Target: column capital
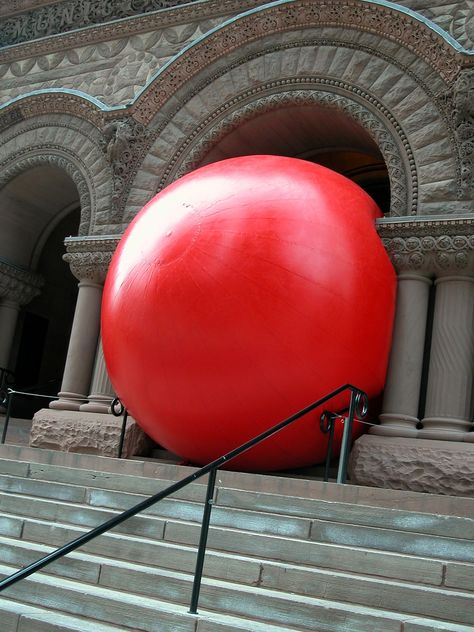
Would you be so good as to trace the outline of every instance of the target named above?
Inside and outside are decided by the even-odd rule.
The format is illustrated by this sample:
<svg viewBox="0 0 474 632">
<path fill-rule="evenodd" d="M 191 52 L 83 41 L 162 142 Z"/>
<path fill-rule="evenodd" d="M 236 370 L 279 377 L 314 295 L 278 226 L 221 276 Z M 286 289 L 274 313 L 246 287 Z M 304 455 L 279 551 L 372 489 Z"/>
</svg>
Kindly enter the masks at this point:
<svg viewBox="0 0 474 632">
<path fill-rule="evenodd" d="M 87 237 L 70 237 L 65 240 L 66 252 L 63 256 L 63 260 L 69 263 L 72 274 L 80 281 L 88 281 L 101 284 L 104 282 L 113 254 L 120 239 L 120 236 L 89 236 Z"/>
<path fill-rule="evenodd" d="M 378 232 L 396 270 L 398 274 L 414 273 L 427 277 L 447 275 L 452 276 L 474 276 L 474 217 L 465 217 L 449 219 L 442 219 L 423 217 L 402 221 L 398 218 L 378 220 L 377 225 Z"/>
<path fill-rule="evenodd" d="M 19 306 L 27 304 L 35 297 L 41 293 L 41 289 L 44 283 L 42 276 L 32 271 L 10 263 L 0 259 L 0 299 L 3 299 Z"/>
</svg>

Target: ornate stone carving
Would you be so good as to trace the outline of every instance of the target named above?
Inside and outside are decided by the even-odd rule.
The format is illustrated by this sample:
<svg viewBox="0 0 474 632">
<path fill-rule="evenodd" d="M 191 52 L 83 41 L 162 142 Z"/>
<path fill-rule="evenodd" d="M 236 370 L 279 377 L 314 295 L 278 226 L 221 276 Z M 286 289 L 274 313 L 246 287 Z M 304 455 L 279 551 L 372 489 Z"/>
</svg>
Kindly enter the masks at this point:
<svg viewBox="0 0 474 632">
<path fill-rule="evenodd" d="M 433 2 L 429 0 L 398 0 L 398 3 L 411 9 L 430 19 L 453 37 L 462 45 L 468 49 L 473 47 L 474 43 L 474 7 L 471 0 Z"/>
<path fill-rule="evenodd" d="M 34 297 L 39 295 L 44 282 L 43 278 L 39 275 L 33 272 L 14 265 L 0 259 L 0 298 L 4 298 L 20 305 L 24 305 L 30 302 Z"/>
<path fill-rule="evenodd" d="M 126 189 L 132 175 L 135 174 L 144 151 L 149 141 L 150 133 L 144 126 L 131 118 L 114 120 L 106 125 L 103 132 L 105 141 L 104 148 L 109 163 L 112 167 L 113 173 L 113 180 L 112 209 L 110 215 L 109 222 L 120 221 L 126 201 L 125 196 Z"/>
<path fill-rule="evenodd" d="M 104 118 L 103 112 L 98 108 L 96 104 L 84 98 L 77 95 L 63 92 L 56 92 L 52 90 L 51 92 L 46 92 L 39 95 L 31 95 L 20 100 L 11 105 L 3 107 L 0 117 L 0 131 L 19 121 L 36 116 L 55 114 L 69 114 L 91 122 L 94 126 L 98 127 L 102 126 Z"/>
<path fill-rule="evenodd" d="M 145 124 L 149 122 L 164 103 L 184 84 L 190 81 L 195 74 L 224 55 L 228 55 L 236 48 L 278 32 L 300 28 L 333 26 L 339 28 L 347 27 L 353 29 L 355 24 L 361 30 L 367 31 L 395 42 L 399 45 L 412 51 L 434 69 L 447 83 L 451 83 L 458 74 L 460 65 L 456 51 L 436 33 L 411 17 L 382 5 L 374 5 L 352 1 L 341 2 L 334 0 L 329 0 L 323 3 L 306 0 L 296 3 L 278 3 L 239 18 L 230 25 L 213 33 L 194 46 L 190 52 L 177 59 L 170 68 L 161 73 L 160 78 L 136 103 L 136 118 Z"/>
<path fill-rule="evenodd" d="M 93 0 L 89 1 L 81 0 L 77 1 L 67 0 L 54 5 L 36 9 L 19 15 L 6 18 L 1 21 L 5 45 L 12 45 L 26 41 L 69 31 L 91 25 L 132 16 L 181 5 L 189 2 L 189 0 L 143 0 L 131 2 L 127 0 Z"/>
<path fill-rule="evenodd" d="M 54 152 L 62 151 L 63 147 L 43 145 L 42 150 L 44 154 L 24 157 L 20 154 L 15 157 L 14 164 L 0 173 L 0 189 L 16 176 L 23 172 L 40 165 L 47 164 L 58 167 L 66 172 L 71 178 L 77 187 L 81 208 L 81 224 L 79 232 L 87 232 L 91 222 L 91 197 L 87 181 L 80 169 L 78 169 L 75 163 L 75 157 L 71 153 L 70 160 Z M 29 153 L 27 149 L 24 153 Z"/>
<path fill-rule="evenodd" d="M 240 95 L 213 112 L 198 126 L 177 151 L 168 165 L 159 184 L 158 189 L 162 188 L 173 179 L 184 174 L 197 166 L 212 146 L 229 133 L 256 115 L 289 105 L 298 105 L 318 104 L 342 110 L 367 130 L 377 143 L 383 155 L 388 168 L 391 185 L 391 215 L 400 216 L 409 213 L 416 214 L 417 202 L 417 177 L 414 157 L 407 139 L 401 127 L 391 113 L 376 99 L 362 90 L 345 82 L 315 77 L 299 77 L 263 84 Z M 384 123 L 384 118 L 397 131 L 398 139 L 394 139 L 388 128 Z M 329 90 L 341 90 L 353 93 L 353 100 Z M 361 100 L 380 112 L 379 118 L 358 100 Z M 257 98 L 259 94 L 275 90 L 279 92 Z M 321 90 L 299 87 L 316 84 Z M 408 187 L 406 172 L 410 174 L 411 181 Z M 399 152 L 402 145 L 404 149 L 404 156 Z M 240 109 L 236 106 L 240 103 L 244 104 Z M 408 169 L 404 168 L 405 159 Z M 253 102 L 247 102 L 253 96 Z M 209 130 L 201 136 L 203 130 Z M 222 118 L 227 110 L 228 114 Z M 212 125 L 215 120 L 219 121 Z"/>
<path fill-rule="evenodd" d="M 39 115 L 5 131 L 0 137 L 2 148 L 2 159 L 0 159 L 0 188 L 21 173 L 39 165 L 49 164 L 65 171 L 76 185 L 81 207 L 81 221 L 78 234 L 91 234 L 93 225 L 109 218 L 112 173 L 100 145 L 101 137 L 99 131 L 84 120 L 73 116 L 51 114 L 53 115 Z M 103 172 L 110 170 L 110 175 Z"/>
<path fill-rule="evenodd" d="M 120 238 L 119 236 L 102 237 L 68 238 L 65 242 L 67 252 L 63 256 L 63 260 L 69 263 L 72 273 L 79 281 L 88 280 L 98 283 L 104 282 L 111 259 Z"/>
<path fill-rule="evenodd" d="M 474 195 L 474 68 L 464 70 L 460 73 L 455 82 L 453 96 L 454 105 L 453 114 L 453 118 L 455 131 L 459 145 L 461 164 L 461 180 L 460 184 L 462 197 L 469 198 Z"/>
<path fill-rule="evenodd" d="M 31 21 L 30 33 L 35 31 L 36 12 L 0 20 L 0 28 L 5 34 L 8 27 L 10 40 L 18 40 L 26 30 L 21 43 L 23 56 L 33 56 L 50 53 L 88 44 L 164 28 L 173 25 L 191 23 L 204 17 L 234 15 L 264 3 L 268 0 L 207 0 L 205 4 L 186 0 L 174 3 L 173 10 L 162 11 L 150 8 L 148 13 L 143 10 L 143 0 L 139 2 L 127 0 L 110 0 L 106 2 L 94 3 L 103 5 L 103 10 L 107 10 L 106 5 L 114 7 L 120 4 L 124 10 L 132 11 L 128 20 L 110 23 L 114 19 L 108 16 L 106 25 L 95 26 L 92 20 L 81 25 L 89 28 L 78 33 L 70 30 L 80 28 L 80 10 L 75 13 L 77 20 L 73 26 L 72 21 L 69 29 L 61 28 L 54 38 L 46 38 L 44 30 L 34 37 L 43 37 L 37 41 L 28 42 L 26 22 Z M 14 43 L 6 50 L 0 51 L 0 62 L 12 60 L 19 56 Z M 92 5 L 91 1 L 83 0 L 79 3 L 72 0 L 68 0 L 61 5 Z M 101 23 L 99 18 L 95 23 Z M 74 12 L 70 18 L 74 18 Z"/>
<path fill-rule="evenodd" d="M 396 270 L 400 273 L 409 271 L 418 272 L 429 275 L 452 274 L 474 275 L 474 218 L 467 218 L 458 220 L 446 220 L 419 222 L 389 223 L 378 223 L 378 232 Z"/>
<path fill-rule="evenodd" d="M 11 108 L 1 114 L 0 115 L 0 132 L 14 124 L 19 122 L 23 120 L 24 116 L 20 108 L 16 107 Z"/>
</svg>

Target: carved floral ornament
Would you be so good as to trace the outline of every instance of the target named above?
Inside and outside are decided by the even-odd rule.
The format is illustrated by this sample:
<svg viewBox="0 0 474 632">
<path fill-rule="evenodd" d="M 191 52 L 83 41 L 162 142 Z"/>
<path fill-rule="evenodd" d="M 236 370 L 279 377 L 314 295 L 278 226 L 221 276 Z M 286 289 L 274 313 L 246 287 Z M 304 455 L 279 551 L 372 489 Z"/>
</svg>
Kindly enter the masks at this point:
<svg viewBox="0 0 474 632">
<path fill-rule="evenodd" d="M 120 236 L 109 236 L 101 238 L 94 237 L 76 238 L 70 238 L 65 240 L 66 249 L 67 251 L 63 258 L 70 266 L 72 274 L 81 282 L 88 281 L 100 284 L 104 282 L 112 257 L 120 239 Z"/>
<path fill-rule="evenodd" d="M 461 272 L 467 275 L 474 275 L 474 219 L 435 222 L 394 224 L 378 224 L 378 230 L 384 245 L 398 273 L 411 271 L 434 276 L 442 274 L 457 274 Z"/>
<path fill-rule="evenodd" d="M 0 261 L 0 298 L 20 305 L 24 305 L 28 303 L 35 297 L 39 295 L 44 282 L 43 278 L 39 275 L 33 272 L 8 263 L 4 261 Z"/>
</svg>

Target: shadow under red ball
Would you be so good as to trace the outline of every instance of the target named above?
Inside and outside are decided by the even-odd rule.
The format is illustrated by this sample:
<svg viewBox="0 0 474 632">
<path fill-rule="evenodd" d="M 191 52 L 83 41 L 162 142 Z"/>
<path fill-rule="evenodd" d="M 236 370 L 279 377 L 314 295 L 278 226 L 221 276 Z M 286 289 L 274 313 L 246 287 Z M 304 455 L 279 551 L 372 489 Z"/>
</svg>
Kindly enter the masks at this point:
<svg viewBox="0 0 474 632">
<path fill-rule="evenodd" d="M 395 293 L 395 274 L 373 224 L 380 213 L 371 198 L 355 184 L 335 172 L 306 161 L 276 156 L 249 156 L 214 163 L 186 175 L 153 198 L 129 226 L 113 258 L 104 288 L 102 330 L 105 359 L 114 388 L 137 422 L 158 443 L 195 464 L 206 464 L 348 381 L 375 397 L 383 390 L 391 338 Z M 250 470 L 272 470 L 309 465 L 324 460 L 328 438 L 319 431 L 319 410 L 239 458 L 229 467 Z M 343 408 L 347 400 L 338 400 L 329 409 Z"/>
</svg>

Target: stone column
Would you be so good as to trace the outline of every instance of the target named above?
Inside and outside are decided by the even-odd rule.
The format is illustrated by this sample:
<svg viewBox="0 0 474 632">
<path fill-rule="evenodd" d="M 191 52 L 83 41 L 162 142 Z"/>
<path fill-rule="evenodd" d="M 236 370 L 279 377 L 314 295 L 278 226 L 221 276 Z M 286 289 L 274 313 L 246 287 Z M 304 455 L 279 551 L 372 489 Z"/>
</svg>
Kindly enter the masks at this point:
<svg viewBox="0 0 474 632">
<path fill-rule="evenodd" d="M 420 274 L 404 272 L 399 275 L 398 284 L 397 301 L 391 352 L 384 395 L 382 413 L 380 417 L 381 426 L 372 427 L 371 432 L 378 435 L 406 437 L 417 437 L 418 412 L 423 363 L 428 305 L 431 280 L 426 276 Z"/>
<path fill-rule="evenodd" d="M 474 374 L 474 277 L 460 276 L 442 276 L 436 280 L 436 296 L 425 415 L 423 422 L 423 429 L 420 433 L 420 438 L 463 441 L 467 432 L 472 428 L 474 408 L 473 386 Z"/>
<path fill-rule="evenodd" d="M 11 349 L 14 337 L 18 316 L 21 306 L 25 305 L 40 293 L 43 282 L 42 278 L 38 275 L 32 272 L 2 261 L 0 263 L 0 367 L 9 369 Z"/>
<path fill-rule="evenodd" d="M 50 403 L 50 408 L 61 410 L 79 410 L 80 406 L 87 397 L 90 383 L 100 324 L 100 310 L 103 284 L 89 280 L 83 280 L 78 284 L 79 290 L 65 366 L 59 399 Z"/>
<path fill-rule="evenodd" d="M 50 408 L 69 411 L 79 411 L 80 407 L 87 399 L 91 382 L 100 328 L 100 313 L 103 284 L 112 253 L 108 251 L 103 252 L 104 246 L 104 241 L 93 238 L 70 238 L 66 240 L 67 252 L 62 258 L 69 263 L 72 273 L 79 281 L 79 289 L 69 345 L 59 399 L 50 403 Z"/>
<path fill-rule="evenodd" d="M 111 402 L 115 396 L 112 385 L 109 379 L 105 363 L 101 338 L 99 338 L 92 380 L 91 391 L 88 398 L 88 402 L 80 406 L 81 411 L 89 412 L 108 413 Z"/>
</svg>

